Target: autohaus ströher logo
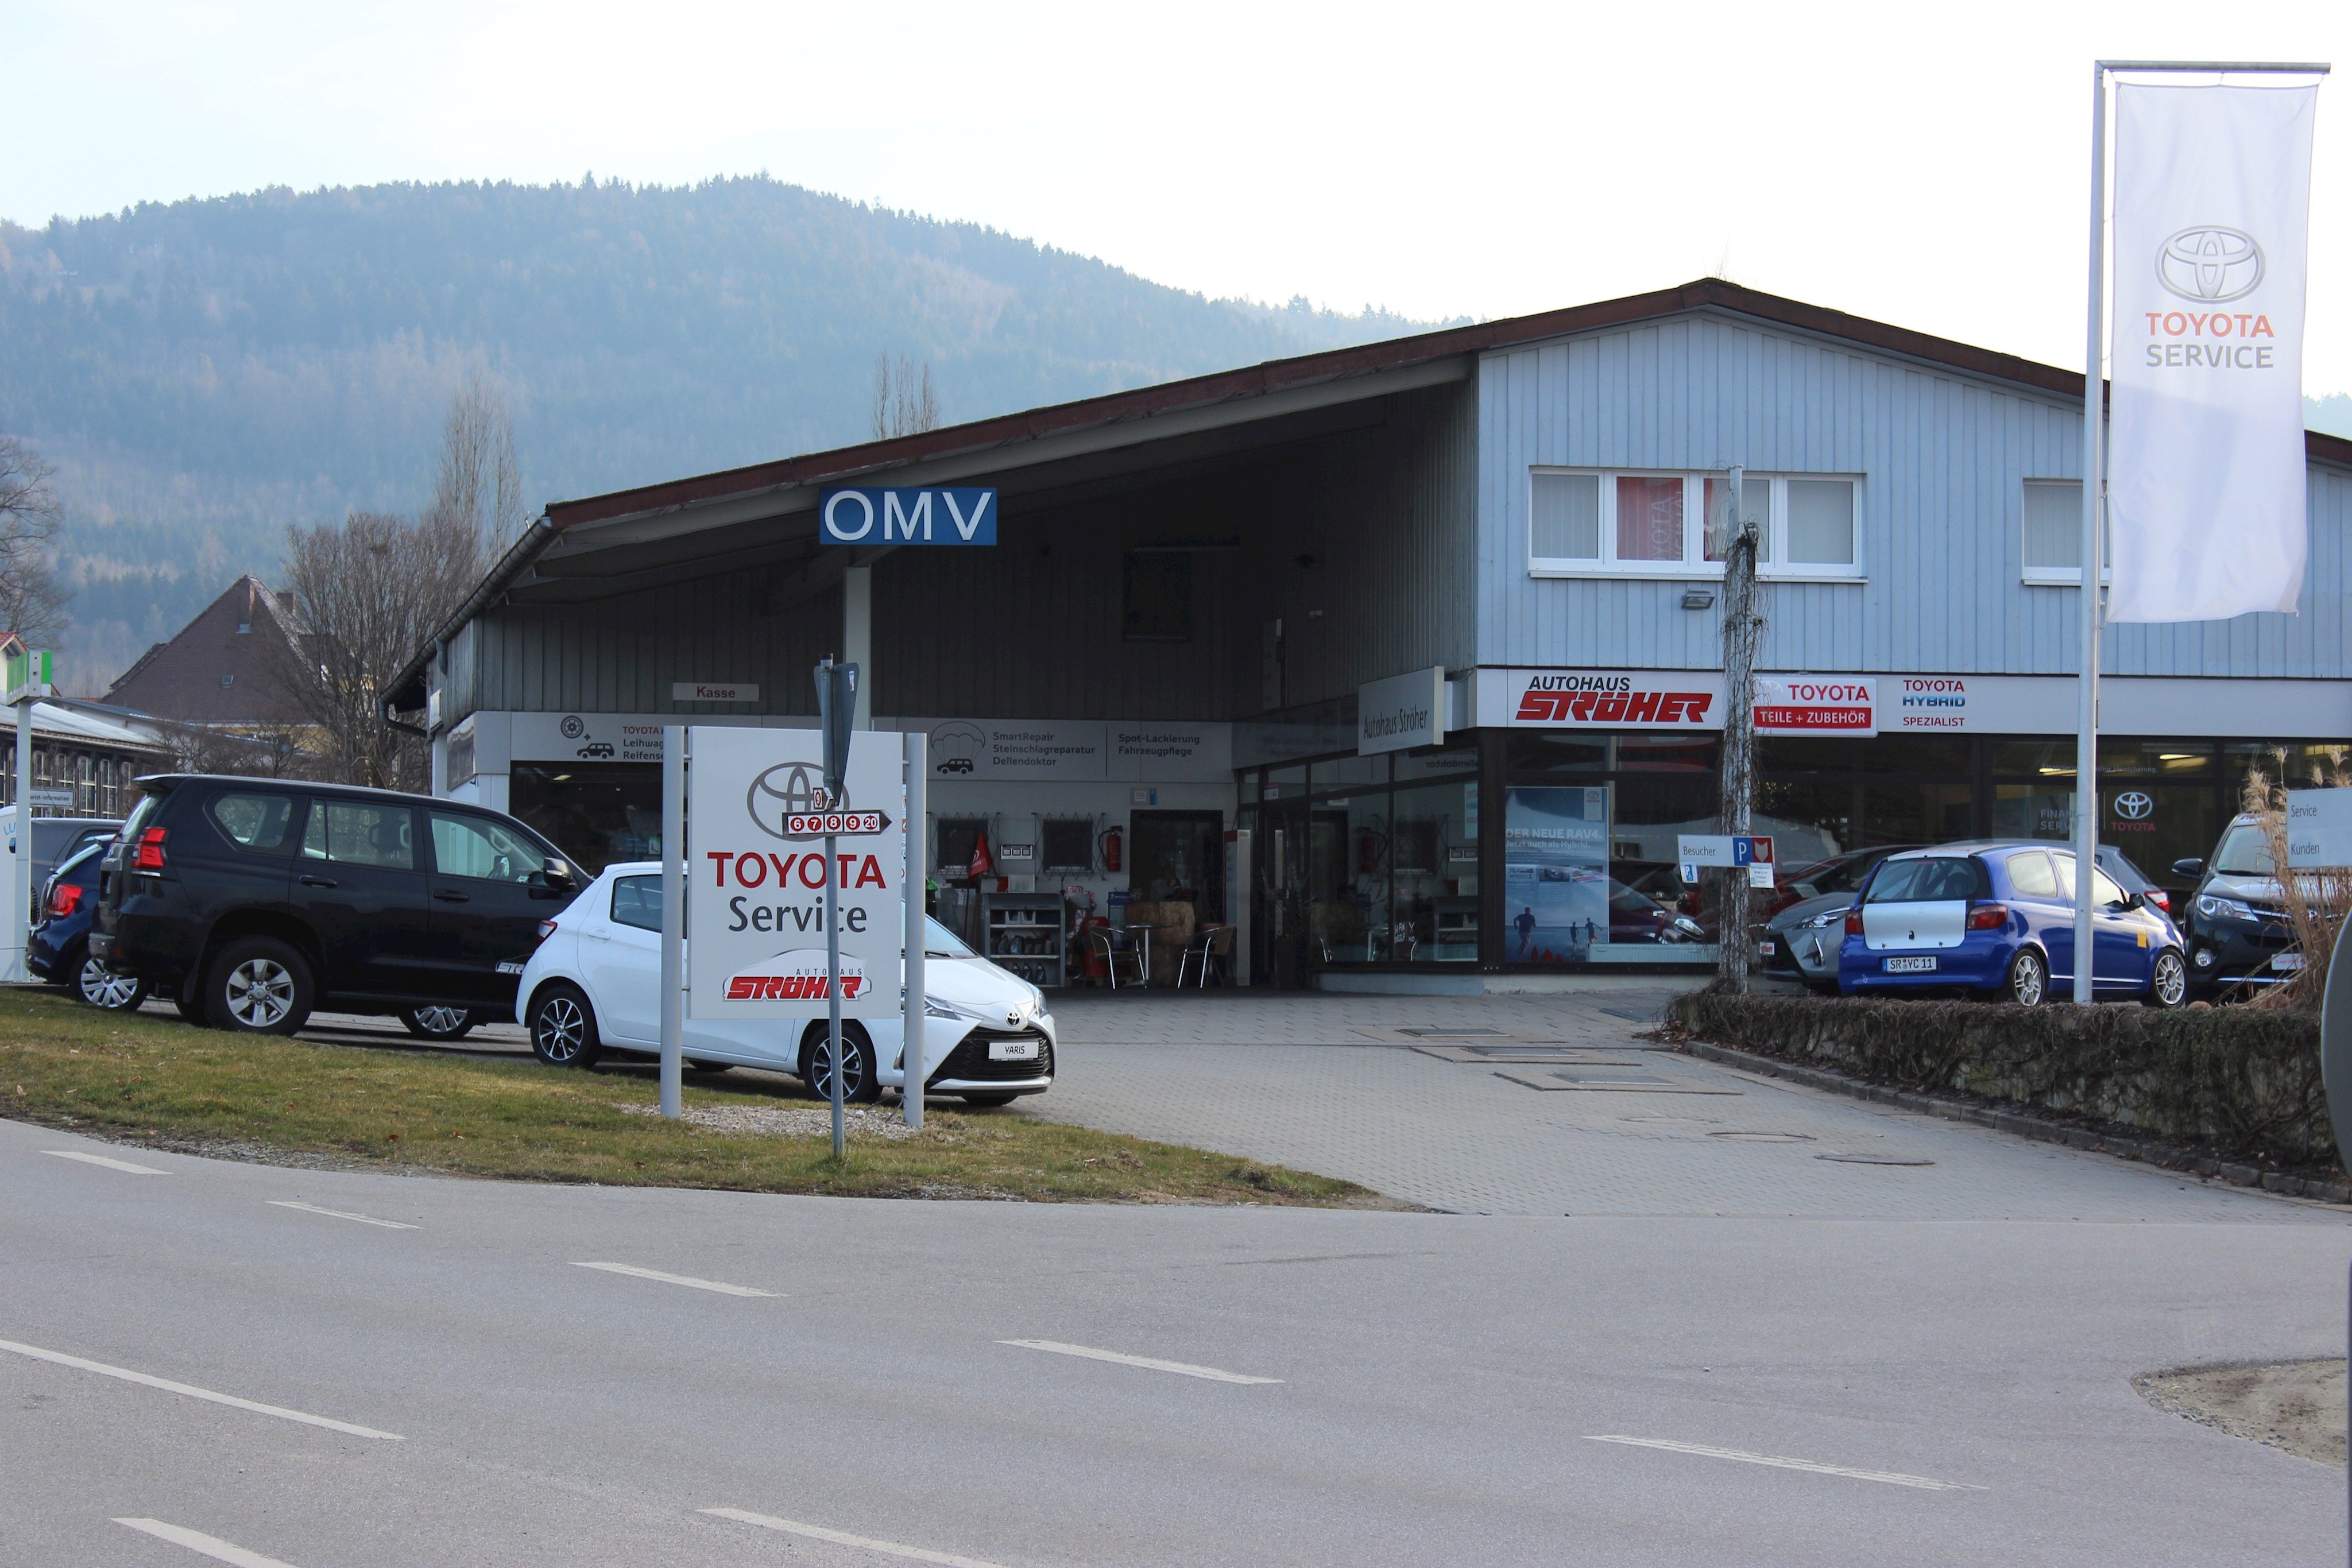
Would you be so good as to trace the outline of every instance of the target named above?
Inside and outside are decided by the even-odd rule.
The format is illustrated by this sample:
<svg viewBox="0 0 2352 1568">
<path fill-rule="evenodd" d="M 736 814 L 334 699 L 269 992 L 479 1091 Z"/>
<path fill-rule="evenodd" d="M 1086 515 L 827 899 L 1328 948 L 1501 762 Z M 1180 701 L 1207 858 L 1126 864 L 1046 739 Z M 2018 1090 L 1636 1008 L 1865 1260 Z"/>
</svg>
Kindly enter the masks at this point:
<svg viewBox="0 0 2352 1568">
<path fill-rule="evenodd" d="M 2120 819 L 2137 821 L 2147 819 L 2153 813 L 2154 804 L 2153 798 L 2144 791 L 2133 790 L 2118 794 L 2114 800 L 2114 810 Z"/>
<path fill-rule="evenodd" d="M 2207 225 L 2184 229 L 2168 237 L 2160 247 L 2155 267 L 2161 287 L 2177 297 L 2197 303 L 2220 303 L 2242 298 L 2258 287 L 2265 270 L 2263 251 L 2252 235 L 2234 228 Z"/>
<path fill-rule="evenodd" d="M 849 810 L 847 799 L 829 800 L 819 769 L 803 762 L 776 764 L 755 778 L 746 794 L 747 811 L 757 827 L 772 836 L 787 841 L 805 841 L 831 835 L 850 836 L 878 833 L 890 824 L 883 812 Z"/>
</svg>

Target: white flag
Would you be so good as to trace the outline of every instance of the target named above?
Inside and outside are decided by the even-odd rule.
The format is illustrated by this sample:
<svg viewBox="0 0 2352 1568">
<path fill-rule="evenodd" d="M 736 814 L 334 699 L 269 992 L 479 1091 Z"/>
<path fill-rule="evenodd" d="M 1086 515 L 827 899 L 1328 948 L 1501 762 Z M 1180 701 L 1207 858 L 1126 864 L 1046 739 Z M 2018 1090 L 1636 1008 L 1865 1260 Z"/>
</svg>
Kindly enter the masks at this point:
<svg viewBox="0 0 2352 1568">
<path fill-rule="evenodd" d="M 2253 611 L 2294 612 L 2307 554 L 2306 475 L 2301 377 L 2308 201 L 2316 88 L 2121 85 L 2117 86 L 2111 432 L 2108 497 L 2112 547 L 2111 622 L 2217 621 Z"/>
</svg>

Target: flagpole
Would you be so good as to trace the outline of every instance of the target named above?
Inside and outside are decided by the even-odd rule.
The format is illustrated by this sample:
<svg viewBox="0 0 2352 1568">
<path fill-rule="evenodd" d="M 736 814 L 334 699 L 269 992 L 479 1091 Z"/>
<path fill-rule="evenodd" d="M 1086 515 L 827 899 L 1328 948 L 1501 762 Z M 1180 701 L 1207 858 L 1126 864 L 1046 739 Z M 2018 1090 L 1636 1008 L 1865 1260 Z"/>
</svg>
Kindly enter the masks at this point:
<svg viewBox="0 0 2352 1568">
<path fill-rule="evenodd" d="M 2100 625 L 2101 535 L 2099 524 L 2104 488 L 2104 403 L 2105 314 L 2106 61 L 2095 62 L 2083 446 L 2083 512 L 2080 670 L 2074 802 L 2075 883 L 2074 894 L 2073 998 L 2079 1006 L 2094 1002 L 2094 937 L 2091 898 L 2098 842 L 2096 747 Z"/>
</svg>

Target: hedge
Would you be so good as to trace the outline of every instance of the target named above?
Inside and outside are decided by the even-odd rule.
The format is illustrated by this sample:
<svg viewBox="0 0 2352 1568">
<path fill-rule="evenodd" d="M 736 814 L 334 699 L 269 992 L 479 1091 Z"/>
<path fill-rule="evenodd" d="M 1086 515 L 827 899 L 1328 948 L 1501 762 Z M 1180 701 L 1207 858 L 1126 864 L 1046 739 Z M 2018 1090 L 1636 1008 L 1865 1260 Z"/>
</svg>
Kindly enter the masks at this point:
<svg viewBox="0 0 2352 1568">
<path fill-rule="evenodd" d="M 1802 998 L 1699 992 L 1678 1000 L 1676 1021 L 1702 1040 L 1821 1066 L 1876 1082 L 1925 1091 L 1951 1091 L 2137 1130 L 2147 1135 L 2305 1168 L 2338 1163 L 2322 1088 L 2317 1014 L 2243 1007 L 2160 1010 L 2127 1006 L 2027 1008 L 1962 1001 Z"/>
</svg>

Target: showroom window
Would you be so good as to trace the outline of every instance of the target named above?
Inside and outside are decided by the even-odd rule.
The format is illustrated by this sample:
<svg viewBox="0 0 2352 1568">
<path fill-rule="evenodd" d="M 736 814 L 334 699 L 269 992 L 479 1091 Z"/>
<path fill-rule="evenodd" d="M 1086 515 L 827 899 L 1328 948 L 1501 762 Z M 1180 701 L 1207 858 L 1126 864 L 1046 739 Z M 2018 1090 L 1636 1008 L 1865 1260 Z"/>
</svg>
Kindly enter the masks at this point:
<svg viewBox="0 0 2352 1568">
<path fill-rule="evenodd" d="M 2028 479 L 2024 481 L 2022 503 L 2022 580 L 2026 584 L 2078 585 L 2081 580 L 2083 491 L 2080 480 Z M 2112 531 L 2102 534 L 2107 560 L 2112 560 Z M 2102 572 L 2102 583 L 2112 581 L 2111 569 Z"/>
<path fill-rule="evenodd" d="M 1534 468 L 1529 471 L 1529 570 L 1534 577 L 1590 576 L 1681 577 L 1720 574 L 1733 532 L 1727 476 Z M 1848 476 L 1750 475 L 1744 476 L 1741 502 L 1763 537 L 1759 572 L 1766 577 L 1854 580 L 1862 578 L 1857 481 Z"/>
</svg>

